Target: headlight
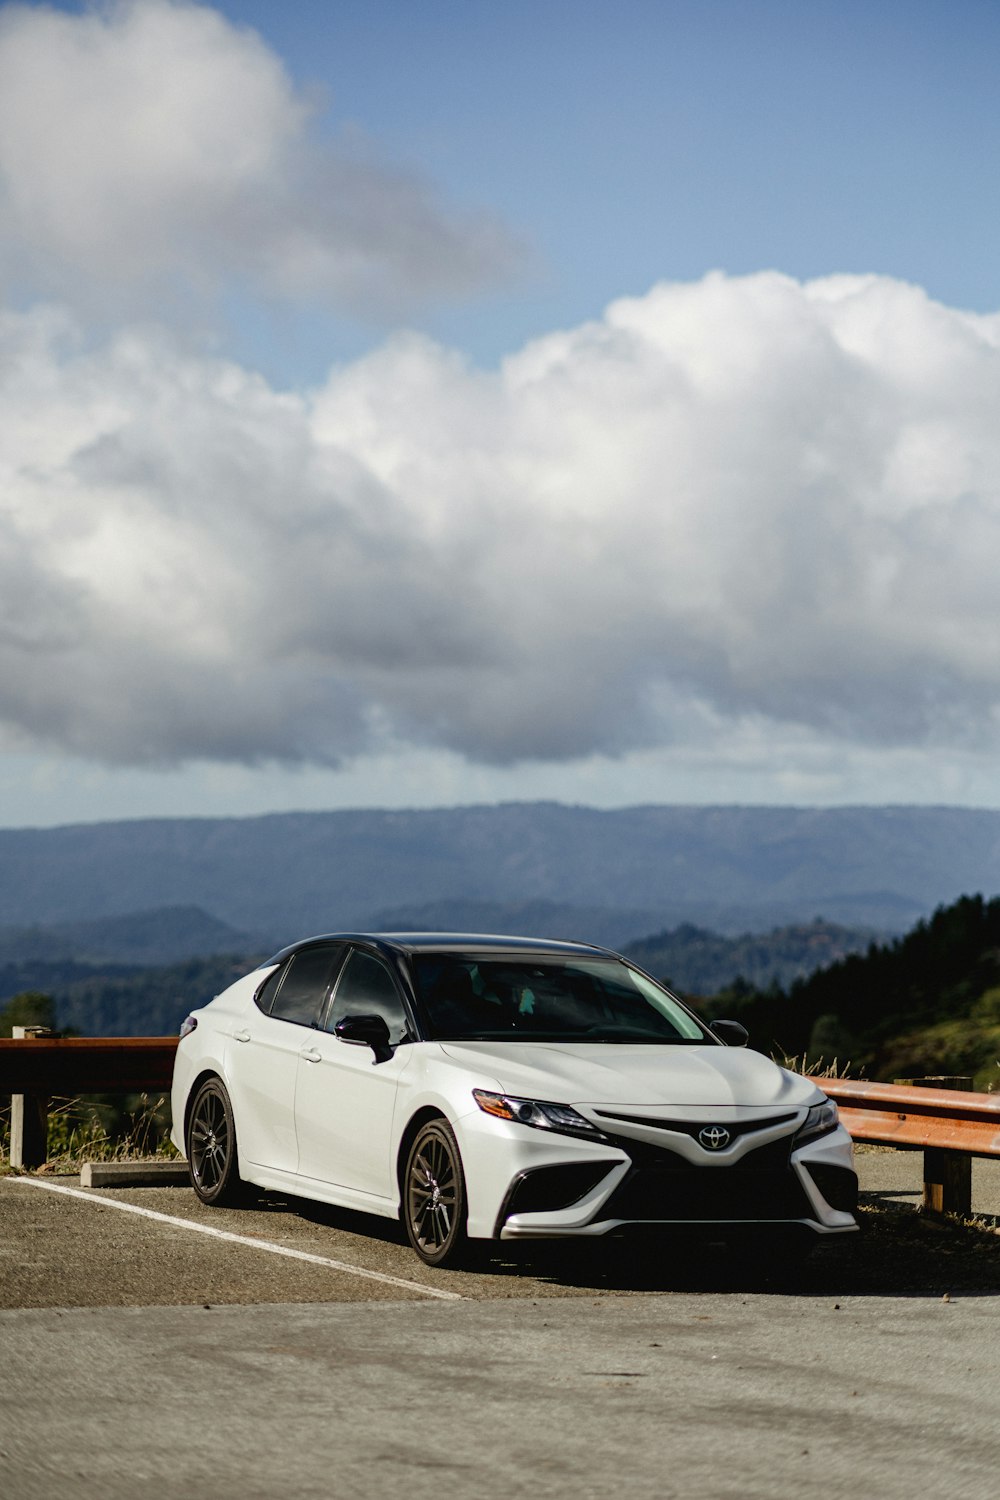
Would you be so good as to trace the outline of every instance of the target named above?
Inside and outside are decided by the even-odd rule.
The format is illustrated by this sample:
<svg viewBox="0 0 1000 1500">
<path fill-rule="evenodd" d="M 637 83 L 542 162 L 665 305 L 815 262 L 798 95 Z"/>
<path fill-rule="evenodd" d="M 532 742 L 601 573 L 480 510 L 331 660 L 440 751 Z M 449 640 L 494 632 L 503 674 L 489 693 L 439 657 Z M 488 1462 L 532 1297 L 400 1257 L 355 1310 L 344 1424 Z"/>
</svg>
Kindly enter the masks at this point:
<svg viewBox="0 0 1000 1500">
<path fill-rule="evenodd" d="M 836 1104 L 829 1100 L 825 1101 L 810 1108 L 802 1125 L 794 1137 L 793 1146 L 798 1146 L 829 1133 L 836 1129 L 839 1123 L 839 1116 Z"/>
<path fill-rule="evenodd" d="M 588 1120 L 568 1105 L 517 1098 L 475 1089 L 473 1095 L 479 1108 L 491 1116 L 537 1128 L 603 1141 L 607 1138 Z"/>
<path fill-rule="evenodd" d="M 198 1023 L 197 1018 L 190 1014 L 182 1021 L 179 1032 L 179 1040 L 182 1040 L 196 1030 Z"/>
</svg>

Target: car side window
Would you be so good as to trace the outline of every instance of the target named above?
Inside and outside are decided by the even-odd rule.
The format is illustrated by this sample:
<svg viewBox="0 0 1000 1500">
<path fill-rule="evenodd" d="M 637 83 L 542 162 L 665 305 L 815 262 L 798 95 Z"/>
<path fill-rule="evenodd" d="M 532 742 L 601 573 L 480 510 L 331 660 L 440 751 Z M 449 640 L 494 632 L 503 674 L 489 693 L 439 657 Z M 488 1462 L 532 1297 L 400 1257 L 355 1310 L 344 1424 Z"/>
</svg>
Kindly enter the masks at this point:
<svg viewBox="0 0 1000 1500">
<path fill-rule="evenodd" d="M 342 960 L 343 948 L 328 945 L 303 950 L 293 955 L 284 968 L 265 982 L 256 1002 L 273 1017 L 304 1025 L 318 1021 L 321 1010 Z"/>
<path fill-rule="evenodd" d="M 389 1027 L 390 1045 L 396 1045 L 408 1036 L 408 1022 L 401 996 L 389 971 L 380 960 L 356 948 L 351 954 L 345 966 L 324 1024 L 326 1030 L 333 1031 L 338 1021 L 349 1015 L 381 1015 Z"/>
<path fill-rule="evenodd" d="M 280 965 L 271 972 L 257 991 L 254 998 L 258 1008 L 266 1014 L 270 1013 L 275 993 L 287 969 L 287 965 Z"/>
</svg>

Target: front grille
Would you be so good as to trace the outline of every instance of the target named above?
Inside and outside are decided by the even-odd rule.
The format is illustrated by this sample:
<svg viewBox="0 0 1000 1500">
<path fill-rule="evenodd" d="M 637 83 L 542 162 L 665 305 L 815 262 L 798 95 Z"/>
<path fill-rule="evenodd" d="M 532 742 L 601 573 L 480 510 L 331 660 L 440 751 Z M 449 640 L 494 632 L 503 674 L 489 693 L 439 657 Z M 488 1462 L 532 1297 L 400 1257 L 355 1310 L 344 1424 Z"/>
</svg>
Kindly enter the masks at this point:
<svg viewBox="0 0 1000 1500">
<path fill-rule="evenodd" d="M 645 1117 L 594 1110 L 596 1115 L 610 1122 L 618 1121 L 686 1135 L 697 1140 L 700 1132 L 706 1127 L 719 1122 L 709 1117 L 695 1121 Z M 797 1118 L 798 1112 L 794 1111 L 765 1118 L 725 1123 L 724 1127 L 729 1133 L 730 1142 L 734 1142 L 743 1136 L 770 1129 L 781 1124 L 789 1124 Z"/>
<path fill-rule="evenodd" d="M 601 1209 L 601 1219 L 641 1219 L 664 1222 L 700 1221 L 719 1222 L 750 1220 L 776 1221 L 814 1217 L 814 1212 L 789 1162 L 789 1139 L 783 1139 L 746 1154 L 741 1160 L 729 1166 L 695 1166 L 674 1152 L 618 1137 L 615 1142 L 632 1157 L 633 1169 Z"/>
</svg>

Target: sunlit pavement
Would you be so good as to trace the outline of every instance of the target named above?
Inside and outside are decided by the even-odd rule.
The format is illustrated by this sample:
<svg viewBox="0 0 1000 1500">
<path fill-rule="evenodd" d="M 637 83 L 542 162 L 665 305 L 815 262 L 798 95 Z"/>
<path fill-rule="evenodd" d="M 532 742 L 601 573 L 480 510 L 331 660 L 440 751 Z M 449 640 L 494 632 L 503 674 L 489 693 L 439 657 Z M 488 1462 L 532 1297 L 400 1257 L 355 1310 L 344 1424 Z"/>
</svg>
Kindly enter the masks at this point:
<svg viewBox="0 0 1000 1500">
<path fill-rule="evenodd" d="M 996 1408 L 1000 1273 L 973 1291 L 949 1289 L 947 1259 L 936 1256 L 902 1296 L 891 1251 L 860 1236 L 820 1253 L 803 1268 L 668 1254 L 661 1246 L 500 1252 L 475 1273 L 433 1271 L 416 1261 L 395 1225 L 271 1196 L 244 1211 L 207 1211 L 187 1189 L 92 1190 L 80 1199 L 7 1179 L 0 1183 L 0 1462 L 0 1494 L 23 1500 L 132 1500 L 141 1482 L 184 1500 L 270 1500 L 274 1497 L 471 1497 L 499 1487 L 576 1500 L 627 1489 L 630 1496 L 775 1500 L 821 1484 L 828 1495 L 993 1497 L 1000 1455 Z M 906 1204 L 919 1194 L 921 1155 L 861 1151 L 862 1189 Z M 995 1202 L 996 1170 L 977 1175 L 979 1203 Z M 240 1236 L 232 1242 L 191 1230 L 195 1222 Z M 128 1202 L 165 1218 L 116 1210 L 111 1201 Z M 266 1247 L 289 1247 L 316 1260 L 291 1259 Z"/>
</svg>

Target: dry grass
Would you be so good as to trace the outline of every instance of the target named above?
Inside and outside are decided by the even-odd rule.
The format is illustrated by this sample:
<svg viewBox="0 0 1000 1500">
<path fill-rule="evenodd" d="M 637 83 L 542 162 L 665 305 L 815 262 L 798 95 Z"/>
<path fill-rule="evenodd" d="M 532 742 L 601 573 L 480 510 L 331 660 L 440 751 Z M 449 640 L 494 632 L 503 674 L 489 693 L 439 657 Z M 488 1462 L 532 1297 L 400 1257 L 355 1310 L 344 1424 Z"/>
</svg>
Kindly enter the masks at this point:
<svg viewBox="0 0 1000 1500">
<path fill-rule="evenodd" d="M 48 1119 L 47 1158 L 44 1171 L 77 1171 L 84 1162 L 123 1161 L 176 1158 L 178 1154 L 168 1136 L 167 1100 L 163 1097 L 152 1100 L 142 1093 L 134 1107 L 119 1118 L 105 1106 L 78 1098 L 58 1098 L 51 1101 Z M 8 1108 L 0 1116 L 0 1176 L 10 1172 L 10 1121 Z"/>
<path fill-rule="evenodd" d="M 852 1077 L 850 1059 L 842 1063 L 835 1057 L 829 1063 L 822 1057 L 811 1059 L 806 1053 L 798 1055 L 779 1054 L 774 1058 L 781 1066 L 794 1072 L 818 1078 L 845 1079 Z"/>
</svg>

